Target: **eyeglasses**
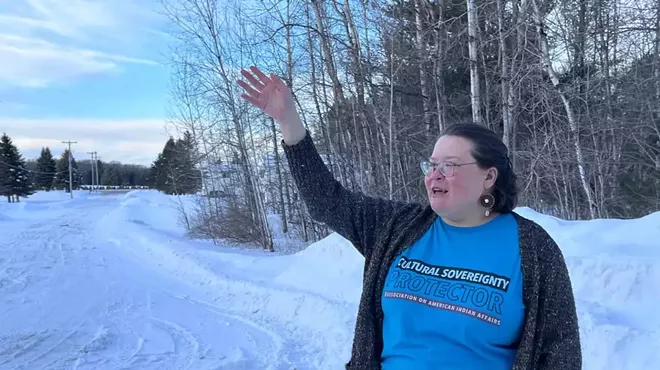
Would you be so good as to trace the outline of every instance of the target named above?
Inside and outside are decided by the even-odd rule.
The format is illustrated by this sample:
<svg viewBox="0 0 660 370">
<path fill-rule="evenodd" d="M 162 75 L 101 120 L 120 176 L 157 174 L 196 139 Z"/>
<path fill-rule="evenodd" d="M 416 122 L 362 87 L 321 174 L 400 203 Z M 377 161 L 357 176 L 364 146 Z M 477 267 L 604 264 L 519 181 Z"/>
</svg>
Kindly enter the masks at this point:
<svg viewBox="0 0 660 370">
<path fill-rule="evenodd" d="M 455 167 L 459 167 L 471 164 L 475 164 L 478 162 L 473 162 L 458 164 L 453 163 L 449 162 L 435 163 L 427 161 L 423 161 L 419 164 L 425 176 L 430 176 L 433 172 L 434 168 L 438 170 L 446 177 L 450 177 L 454 175 L 455 171 Z"/>
</svg>

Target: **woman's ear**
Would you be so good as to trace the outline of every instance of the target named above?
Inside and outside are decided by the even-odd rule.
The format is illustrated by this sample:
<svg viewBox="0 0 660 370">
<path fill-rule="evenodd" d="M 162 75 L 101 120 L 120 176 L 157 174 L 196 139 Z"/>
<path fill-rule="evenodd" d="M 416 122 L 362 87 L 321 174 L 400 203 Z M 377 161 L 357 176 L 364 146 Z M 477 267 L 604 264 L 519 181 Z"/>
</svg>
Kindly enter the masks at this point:
<svg viewBox="0 0 660 370">
<path fill-rule="evenodd" d="M 493 188 L 497 179 L 498 173 L 498 172 L 497 168 L 493 167 L 491 167 L 486 171 L 486 175 L 484 181 L 484 188 L 487 189 Z"/>
</svg>

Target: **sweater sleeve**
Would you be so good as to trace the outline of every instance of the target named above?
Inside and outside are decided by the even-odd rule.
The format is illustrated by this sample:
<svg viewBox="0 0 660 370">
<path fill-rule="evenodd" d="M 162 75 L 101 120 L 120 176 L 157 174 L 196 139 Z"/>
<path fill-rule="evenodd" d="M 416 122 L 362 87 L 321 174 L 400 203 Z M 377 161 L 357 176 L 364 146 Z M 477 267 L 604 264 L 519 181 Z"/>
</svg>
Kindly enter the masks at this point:
<svg viewBox="0 0 660 370">
<path fill-rule="evenodd" d="M 301 196 L 310 214 L 314 220 L 323 223 L 342 236 L 350 241 L 363 256 L 368 257 L 378 237 L 389 225 L 389 221 L 395 212 L 406 204 L 393 201 L 367 196 L 361 193 L 347 190 L 333 176 L 321 158 L 308 131 L 305 138 L 293 145 L 282 143 L 289 165 L 291 173 Z"/>
<path fill-rule="evenodd" d="M 542 329 L 542 346 L 539 359 L 539 370 L 552 370 L 556 369 L 569 370 L 582 370 L 582 355 L 578 320 L 574 295 L 568 269 L 561 250 L 548 234 L 543 251 L 543 263 L 541 267 L 540 309 L 539 316 L 546 322 Z"/>
</svg>

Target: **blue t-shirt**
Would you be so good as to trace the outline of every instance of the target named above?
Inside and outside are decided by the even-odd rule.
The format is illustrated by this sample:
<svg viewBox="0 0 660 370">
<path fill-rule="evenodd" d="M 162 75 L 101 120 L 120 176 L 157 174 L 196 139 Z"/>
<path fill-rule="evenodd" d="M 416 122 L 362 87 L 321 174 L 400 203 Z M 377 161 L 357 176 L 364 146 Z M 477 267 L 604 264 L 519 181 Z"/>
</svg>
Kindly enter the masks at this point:
<svg viewBox="0 0 660 370">
<path fill-rule="evenodd" d="M 517 223 L 512 214 L 504 214 L 478 227 L 457 227 L 446 224 L 438 217 L 427 233 L 400 255 L 390 268 L 383 291 L 382 306 L 384 312 L 382 366 L 383 370 L 416 369 L 467 369 L 511 370 L 515 359 L 517 341 L 524 321 L 524 305 L 522 299 L 522 278 Z"/>
</svg>

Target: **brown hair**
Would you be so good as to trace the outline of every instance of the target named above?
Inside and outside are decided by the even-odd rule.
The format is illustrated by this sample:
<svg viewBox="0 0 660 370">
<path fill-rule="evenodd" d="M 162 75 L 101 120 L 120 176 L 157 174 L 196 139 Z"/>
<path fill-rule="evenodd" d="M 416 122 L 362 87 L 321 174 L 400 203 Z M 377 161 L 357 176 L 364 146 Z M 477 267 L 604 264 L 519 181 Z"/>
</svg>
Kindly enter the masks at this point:
<svg viewBox="0 0 660 370">
<path fill-rule="evenodd" d="M 508 149 L 501 139 L 496 133 L 485 126 L 470 122 L 456 124 L 449 126 L 442 132 L 440 136 L 454 136 L 461 137 L 468 140 L 472 143 L 472 147 L 471 153 L 477 163 L 477 165 L 483 169 L 494 167 L 498 170 L 498 175 L 492 193 L 495 200 L 493 211 L 500 213 L 511 213 L 516 206 L 518 199 L 517 176 L 513 170 L 508 154 Z M 425 195 L 426 191 L 422 178 L 422 184 Z"/>
</svg>

